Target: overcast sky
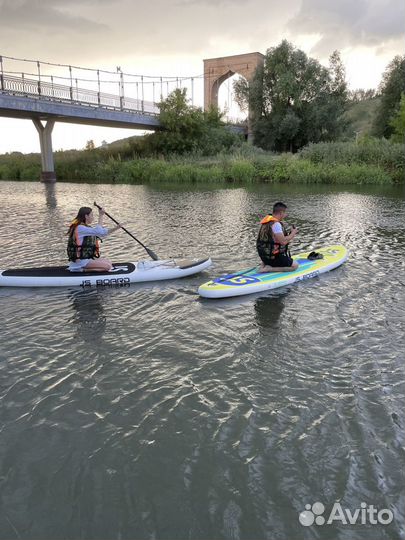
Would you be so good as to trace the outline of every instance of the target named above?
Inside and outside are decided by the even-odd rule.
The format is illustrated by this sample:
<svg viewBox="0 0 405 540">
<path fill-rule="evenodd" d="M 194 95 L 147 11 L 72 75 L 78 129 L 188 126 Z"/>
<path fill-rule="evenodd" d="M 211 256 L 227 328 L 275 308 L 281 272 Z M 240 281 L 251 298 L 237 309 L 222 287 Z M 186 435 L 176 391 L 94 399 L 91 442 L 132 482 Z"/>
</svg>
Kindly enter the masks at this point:
<svg viewBox="0 0 405 540">
<path fill-rule="evenodd" d="M 348 83 L 353 88 L 368 88 L 378 86 L 384 68 L 396 54 L 403 54 L 405 27 L 405 1 L 399 0 L 231 0 L 0 0 L 0 55 L 115 70 L 118 64 L 126 72 L 159 75 L 197 75 L 203 72 L 202 59 L 256 51 L 264 52 L 285 38 L 325 64 L 333 50 L 339 49 L 346 66 Z M 134 131 L 56 124 L 54 131 L 54 149 L 75 147 L 82 148 L 87 140 L 92 139 L 98 144 L 104 139 L 108 141 L 131 135 Z M 37 152 L 39 144 L 33 122 L 0 118 L 0 152 L 16 150 Z"/>
</svg>

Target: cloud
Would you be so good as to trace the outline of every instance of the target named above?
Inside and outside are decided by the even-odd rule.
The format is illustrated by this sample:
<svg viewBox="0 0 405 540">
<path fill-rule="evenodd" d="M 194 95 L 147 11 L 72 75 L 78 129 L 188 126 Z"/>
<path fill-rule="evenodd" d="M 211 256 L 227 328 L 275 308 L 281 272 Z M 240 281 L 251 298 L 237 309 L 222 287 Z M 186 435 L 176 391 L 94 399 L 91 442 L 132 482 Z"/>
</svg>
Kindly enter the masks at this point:
<svg viewBox="0 0 405 540">
<path fill-rule="evenodd" d="M 170 56 L 194 55 L 201 58 L 254 51 L 263 51 L 282 39 L 282 30 L 292 9 L 298 9 L 301 0 L 291 0 L 287 11 L 283 4 L 275 0 L 167 0 L 117 0 L 113 1 L 101 0 L 0 0 L 0 30 L 10 56 L 30 56 L 69 63 L 78 62 L 85 63 L 87 58 L 92 58 L 92 64 L 99 59 L 123 57 Z"/>
<path fill-rule="evenodd" d="M 403 31 L 403 0 L 290 0 L 288 4 L 274 0 L 28 0 L 0 0 L 0 35 L 3 42 L 0 53 L 9 56 L 38 59 L 46 61 L 110 69 L 120 64 L 125 72 L 150 73 L 164 75 L 182 73 L 185 68 L 189 73 L 202 73 L 202 59 L 257 51 L 263 52 L 286 38 L 320 59 L 324 59 L 335 49 L 370 47 L 378 54 L 396 53 L 401 50 L 398 40 Z"/>
<path fill-rule="evenodd" d="M 287 27 L 290 31 L 296 34 L 318 35 L 319 39 L 313 48 L 311 52 L 321 56 L 329 55 L 333 50 L 359 46 L 376 47 L 381 51 L 391 48 L 393 42 L 405 34 L 404 30 L 405 6 L 403 0 L 338 0 L 334 1 L 322 0 L 302 0 L 301 8 L 297 14 L 288 22 Z"/>
<path fill-rule="evenodd" d="M 86 3 L 97 4 L 104 0 L 72 0 L 68 3 L 63 0 L 0 0 L 0 23 L 2 32 L 7 31 L 29 31 L 34 32 L 42 30 L 46 30 L 51 34 L 62 30 L 70 32 L 93 31 L 101 31 L 106 25 L 76 14 L 80 10 L 76 7 Z M 75 5 L 75 14 L 71 14 L 66 10 L 67 6 Z"/>
</svg>

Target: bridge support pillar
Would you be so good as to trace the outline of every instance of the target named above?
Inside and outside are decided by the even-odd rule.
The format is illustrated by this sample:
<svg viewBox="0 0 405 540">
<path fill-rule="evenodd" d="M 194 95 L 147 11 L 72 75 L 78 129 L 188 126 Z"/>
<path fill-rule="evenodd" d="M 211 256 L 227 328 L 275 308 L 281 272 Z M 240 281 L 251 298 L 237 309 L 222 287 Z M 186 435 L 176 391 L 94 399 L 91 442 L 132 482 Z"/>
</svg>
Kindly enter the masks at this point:
<svg viewBox="0 0 405 540">
<path fill-rule="evenodd" d="M 52 131 L 56 120 L 50 119 L 46 121 L 45 125 L 38 119 L 34 118 L 33 122 L 38 132 L 40 140 L 41 156 L 41 163 L 42 167 L 41 176 L 41 181 L 46 182 L 55 182 L 56 180 L 52 147 Z"/>
</svg>

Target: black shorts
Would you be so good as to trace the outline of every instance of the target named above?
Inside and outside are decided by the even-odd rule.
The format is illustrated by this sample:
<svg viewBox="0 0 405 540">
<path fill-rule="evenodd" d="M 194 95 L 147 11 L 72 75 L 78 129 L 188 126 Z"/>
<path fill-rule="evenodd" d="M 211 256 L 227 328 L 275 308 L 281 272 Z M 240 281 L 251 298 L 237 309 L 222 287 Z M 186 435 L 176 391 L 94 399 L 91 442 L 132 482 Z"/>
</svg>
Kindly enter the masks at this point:
<svg viewBox="0 0 405 540">
<path fill-rule="evenodd" d="M 293 263 L 293 259 L 289 256 L 285 254 L 278 255 L 273 257 L 270 257 L 265 253 L 261 250 L 258 250 L 260 258 L 264 264 L 273 267 L 291 267 Z"/>
</svg>

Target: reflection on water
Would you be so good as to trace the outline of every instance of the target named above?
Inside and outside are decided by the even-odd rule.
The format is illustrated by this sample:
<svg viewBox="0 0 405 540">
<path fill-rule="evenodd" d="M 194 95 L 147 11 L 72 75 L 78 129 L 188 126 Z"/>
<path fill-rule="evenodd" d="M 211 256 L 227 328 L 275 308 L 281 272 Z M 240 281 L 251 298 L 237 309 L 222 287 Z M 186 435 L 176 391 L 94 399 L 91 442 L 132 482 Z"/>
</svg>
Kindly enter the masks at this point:
<svg viewBox="0 0 405 540">
<path fill-rule="evenodd" d="M 56 187 L 54 183 L 50 183 L 46 182 L 42 185 L 44 185 L 46 204 L 47 207 L 52 209 L 56 208 L 57 204 L 56 191 Z"/>
<path fill-rule="evenodd" d="M 72 323 L 74 328 L 74 332 L 76 336 L 82 339 L 86 342 L 91 342 L 95 340 L 102 340 L 106 325 L 106 317 L 104 311 L 102 294 L 97 290 L 75 290 L 69 293 L 69 298 L 73 311 Z"/>
<path fill-rule="evenodd" d="M 256 322 L 261 332 L 266 334 L 276 332 L 279 327 L 280 318 L 283 311 L 285 302 L 289 300 L 286 294 L 280 293 L 282 294 L 274 294 L 271 296 L 257 298 L 254 303 L 255 317 Z"/>
<path fill-rule="evenodd" d="M 66 263 L 66 227 L 79 208 L 96 200 L 162 257 L 212 256 L 214 267 L 202 275 L 166 283 L 161 282 L 114 289 L 0 290 L 2 338 L 0 342 L 0 479 L 1 487 L 0 538 L 51 539 L 77 538 L 168 539 L 268 540 L 313 539 L 388 540 L 400 538 L 405 526 L 403 514 L 404 474 L 402 465 L 404 412 L 405 289 L 403 280 L 405 255 L 404 196 L 397 189 L 324 186 L 251 186 L 228 189 L 180 186 L 175 189 L 139 186 L 3 182 L 2 187 L 0 268 Z M 351 250 L 348 262 L 333 272 L 277 291 L 221 301 L 199 299 L 196 293 L 199 284 L 217 275 L 251 267 L 258 262 L 255 245 L 258 215 L 267 211 L 275 200 L 285 200 L 289 207 L 289 222 L 298 224 L 301 244 L 292 248 L 296 252 L 342 242 Z M 317 500 L 330 509 L 336 500 L 353 512 L 363 502 L 394 511 L 395 519 L 390 526 L 353 525 L 301 526 L 297 517 L 306 505 Z M 145 258 L 143 250 L 118 231 L 102 244 L 103 254 L 117 261 Z"/>
</svg>

